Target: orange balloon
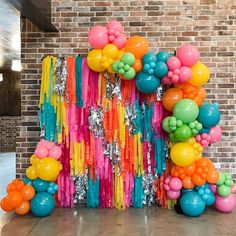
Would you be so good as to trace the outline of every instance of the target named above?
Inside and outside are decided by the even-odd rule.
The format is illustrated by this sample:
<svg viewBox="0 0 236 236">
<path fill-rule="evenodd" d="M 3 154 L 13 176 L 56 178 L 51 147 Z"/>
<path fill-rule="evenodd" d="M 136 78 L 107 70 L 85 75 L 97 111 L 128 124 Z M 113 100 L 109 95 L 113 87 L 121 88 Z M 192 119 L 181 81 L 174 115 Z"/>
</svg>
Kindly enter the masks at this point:
<svg viewBox="0 0 236 236">
<path fill-rule="evenodd" d="M 195 185 L 200 186 L 205 184 L 206 183 L 206 179 L 201 178 L 198 174 L 194 174 L 191 178 L 192 179 L 192 183 Z"/>
<path fill-rule="evenodd" d="M 194 184 L 193 184 L 190 176 L 187 176 L 182 180 L 182 184 L 185 189 L 192 189 L 194 186 Z"/>
<path fill-rule="evenodd" d="M 13 211 L 14 209 L 10 202 L 9 198 L 8 197 L 7 195 L 6 197 L 5 197 L 1 200 L 0 205 L 2 209 L 3 210 L 7 212 Z"/>
<path fill-rule="evenodd" d="M 23 201 L 23 197 L 21 193 L 17 191 L 12 191 L 14 192 L 10 192 L 8 195 L 10 203 L 14 209 L 15 208 L 18 207 Z"/>
<path fill-rule="evenodd" d="M 212 183 L 210 184 L 215 184 L 219 179 L 219 172 L 215 170 L 211 170 L 207 176 L 207 182 Z"/>
<path fill-rule="evenodd" d="M 187 176 L 191 176 L 195 173 L 196 167 L 195 163 L 193 163 L 193 164 L 184 168 L 184 171 Z"/>
<path fill-rule="evenodd" d="M 9 193 L 13 191 L 16 191 L 16 186 L 12 183 L 11 183 L 7 185 L 7 193 Z"/>
<path fill-rule="evenodd" d="M 19 206 L 15 208 L 15 212 L 19 215 L 24 215 L 28 213 L 30 209 L 30 203 L 27 201 L 23 201 L 20 206 Z"/>
<path fill-rule="evenodd" d="M 182 99 L 183 99 L 183 93 L 181 89 L 173 87 L 173 88 L 168 89 L 163 95 L 162 99 L 162 103 L 165 109 L 172 112 L 174 107 L 176 103 Z"/>
<path fill-rule="evenodd" d="M 136 59 L 132 67 L 135 69 L 136 73 L 140 72 L 141 71 L 143 66 L 142 67 L 142 63 L 140 59 Z"/>
<path fill-rule="evenodd" d="M 148 43 L 146 39 L 140 36 L 132 36 L 126 41 L 125 48 L 126 51 L 129 52 L 133 53 L 135 56 L 135 58 L 141 59 L 144 55 L 144 54 L 148 52 L 149 48 Z"/>
<path fill-rule="evenodd" d="M 21 191 L 22 190 L 24 186 L 24 182 L 20 180 L 19 180 L 17 184 L 15 184 L 16 188 L 16 191 Z"/>
<path fill-rule="evenodd" d="M 24 200 L 27 201 L 31 200 L 34 196 L 35 195 L 35 191 L 33 187 L 30 185 L 25 185 L 22 191 L 21 192 L 22 195 Z"/>
</svg>

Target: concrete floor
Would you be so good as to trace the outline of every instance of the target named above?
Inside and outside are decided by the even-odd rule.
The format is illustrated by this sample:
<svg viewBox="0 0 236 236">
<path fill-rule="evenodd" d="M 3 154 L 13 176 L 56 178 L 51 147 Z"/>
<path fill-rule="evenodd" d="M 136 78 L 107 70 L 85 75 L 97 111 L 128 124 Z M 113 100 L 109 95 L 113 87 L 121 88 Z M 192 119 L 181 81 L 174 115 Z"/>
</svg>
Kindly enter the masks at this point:
<svg viewBox="0 0 236 236">
<path fill-rule="evenodd" d="M 67 209 L 57 208 L 50 217 L 40 218 L 35 217 L 30 214 L 22 217 L 12 214 L 5 214 L 0 217 L 0 236 L 11 236 L 15 235 L 20 236 L 52 236 L 56 235 L 63 236 L 73 236 L 77 235 L 88 236 L 92 236 L 96 235 L 103 236 L 162 236 L 162 235 L 169 236 L 202 236 L 229 235 L 231 236 L 236 235 L 236 211 L 229 214 L 222 214 L 213 209 L 207 209 L 205 213 L 200 217 L 196 218 L 191 218 L 181 215 L 179 215 L 173 210 L 162 209 L 156 206 L 150 208 L 138 209 L 133 209 L 131 208 L 124 211 L 120 211 L 115 209 L 88 209 L 84 208 L 72 209 Z"/>
</svg>

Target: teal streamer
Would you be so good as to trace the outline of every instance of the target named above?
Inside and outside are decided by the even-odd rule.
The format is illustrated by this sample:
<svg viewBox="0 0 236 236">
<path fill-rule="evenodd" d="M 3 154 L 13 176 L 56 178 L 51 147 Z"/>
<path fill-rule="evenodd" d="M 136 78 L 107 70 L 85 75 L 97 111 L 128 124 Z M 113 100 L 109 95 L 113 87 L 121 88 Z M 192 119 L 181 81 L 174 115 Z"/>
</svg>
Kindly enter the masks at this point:
<svg viewBox="0 0 236 236">
<path fill-rule="evenodd" d="M 132 197 L 133 207 L 136 208 L 141 208 L 143 207 L 144 193 L 142 185 L 142 176 L 135 175 L 137 176 L 134 179 L 134 188 L 132 192 Z"/>
<path fill-rule="evenodd" d="M 149 104 L 151 105 L 149 107 L 148 104 L 145 103 L 145 112 L 144 110 L 145 115 L 144 119 L 145 135 L 145 141 L 146 139 L 149 143 L 151 142 L 152 134 L 152 125 L 153 109 L 153 103 Z"/>
<path fill-rule="evenodd" d="M 82 57 L 79 56 L 79 54 L 76 58 L 76 103 L 78 107 L 83 107 L 84 103 L 83 104 L 82 89 Z"/>
<path fill-rule="evenodd" d="M 99 208 L 100 204 L 99 203 L 99 189 L 100 183 L 99 179 L 93 180 L 89 177 L 88 182 L 87 200 L 87 208 Z"/>
</svg>

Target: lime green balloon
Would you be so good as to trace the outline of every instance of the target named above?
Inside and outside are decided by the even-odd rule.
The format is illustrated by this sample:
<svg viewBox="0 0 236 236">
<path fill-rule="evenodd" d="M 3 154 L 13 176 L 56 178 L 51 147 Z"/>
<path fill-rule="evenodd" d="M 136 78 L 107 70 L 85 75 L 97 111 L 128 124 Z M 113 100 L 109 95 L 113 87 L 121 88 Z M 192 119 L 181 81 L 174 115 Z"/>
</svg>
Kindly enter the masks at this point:
<svg viewBox="0 0 236 236">
<path fill-rule="evenodd" d="M 219 185 L 223 185 L 225 181 L 225 173 L 220 172 L 219 175 L 219 179 L 216 184 Z"/>
<path fill-rule="evenodd" d="M 132 66 L 133 65 L 135 61 L 135 57 L 132 53 L 128 52 L 124 53 L 121 59 L 122 62 L 129 65 L 130 66 Z"/>
<path fill-rule="evenodd" d="M 112 70 L 113 68 L 114 72 L 118 72 L 119 69 L 118 66 L 120 62 L 121 61 L 117 60 L 115 61 L 114 61 L 112 65 Z"/>
<path fill-rule="evenodd" d="M 198 105 L 193 100 L 189 99 L 183 99 L 181 100 L 175 104 L 173 111 L 173 115 L 178 119 L 182 120 L 183 122 L 183 123 L 187 124 L 194 121 L 198 117 L 199 111 Z"/>
<path fill-rule="evenodd" d="M 124 74 L 124 78 L 128 80 L 130 80 L 134 78 L 136 74 L 136 72 L 134 68 L 133 67 L 129 67 L 131 68 L 126 72 Z"/>
<path fill-rule="evenodd" d="M 234 183 L 232 179 L 226 179 L 224 184 L 228 186 L 234 185 L 232 184 Z"/>
<path fill-rule="evenodd" d="M 231 188 L 230 187 L 225 185 L 225 184 L 218 186 L 217 191 L 218 194 L 223 197 L 228 197 L 229 196 L 231 192 Z"/>
<path fill-rule="evenodd" d="M 169 123 L 170 117 L 168 117 L 164 118 L 164 120 L 162 122 L 162 126 L 164 130 L 168 133 L 172 132 L 171 131 L 169 125 Z"/>
<path fill-rule="evenodd" d="M 182 126 L 176 129 L 174 133 L 176 140 L 181 141 L 186 141 L 191 138 L 192 133 L 191 130 L 188 125 L 184 124 Z"/>
<path fill-rule="evenodd" d="M 177 143 L 178 141 L 175 136 L 174 133 L 170 133 L 169 135 L 169 139 L 174 143 Z"/>
</svg>

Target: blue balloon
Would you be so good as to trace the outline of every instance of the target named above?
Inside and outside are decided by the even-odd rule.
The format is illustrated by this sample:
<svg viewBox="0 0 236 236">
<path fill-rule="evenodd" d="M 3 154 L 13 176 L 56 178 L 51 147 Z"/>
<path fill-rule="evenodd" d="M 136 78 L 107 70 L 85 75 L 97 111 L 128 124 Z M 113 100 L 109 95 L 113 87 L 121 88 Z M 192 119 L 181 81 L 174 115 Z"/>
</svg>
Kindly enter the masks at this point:
<svg viewBox="0 0 236 236">
<path fill-rule="evenodd" d="M 33 185 L 33 180 L 32 180 L 27 177 L 23 178 L 23 180 L 24 184 L 29 185 Z"/>
<path fill-rule="evenodd" d="M 154 74 L 159 78 L 161 78 L 167 75 L 168 71 L 168 67 L 167 67 L 166 63 L 162 62 L 158 62 L 157 61 L 156 66 L 154 70 Z"/>
<path fill-rule="evenodd" d="M 174 55 L 170 53 L 165 51 L 161 51 L 157 53 L 156 57 L 158 62 L 162 62 L 166 63 L 169 58 L 173 56 Z"/>
<path fill-rule="evenodd" d="M 34 180 L 33 185 L 34 188 L 36 192 L 42 192 L 46 191 L 49 186 L 49 182 L 47 181 L 45 181 L 39 178 L 38 178 Z"/>
<path fill-rule="evenodd" d="M 199 134 L 206 133 L 208 134 L 210 132 L 210 128 L 202 128 L 199 132 Z"/>
<path fill-rule="evenodd" d="M 31 200 L 30 204 L 32 213 L 36 216 L 40 217 L 44 217 L 50 215 L 54 209 L 55 207 L 55 200 L 53 197 L 53 196 L 46 192 L 38 192 L 40 193 L 36 193 L 36 194 L 32 200 Z"/>
<path fill-rule="evenodd" d="M 149 94 L 155 92 L 155 91 L 160 85 L 160 80 L 156 78 L 157 77 L 153 75 L 149 75 L 143 72 L 140 72 L 136 77 L 136 85 L 138 89 L 142 92 L 146 94 Z"/>
<path fill-rule="evenodd" d="M 194 191 L 193 191 L 183 194 L 180 200 L 180 204 L 182 211 L 183 209 L 184 214 L 189 215 L 187 216 L 195 217 L 199 216 L 204 212 L 205 208 L 205 202 L 201 196 L 196 192 Z"/>
<path fill-rule="evenodd" d="M 157 60 L 156 56 L 154 52 L 149 52 L 145 54 L 142 59 L 142 63 L 145 64 L 149 64 L 151 62 L 157 62 Z"/>
<path fill-rule="evenodd" d="M 214 104 L 208 103 L 203 103 L 203 104 L 199 109 L 199 114 L 197 120 L 202 124 L 204 128 L 210 128 L 215 126 L 219 123 L 220 119 L 219 103 L 212 103 Z"/>
</svg>

